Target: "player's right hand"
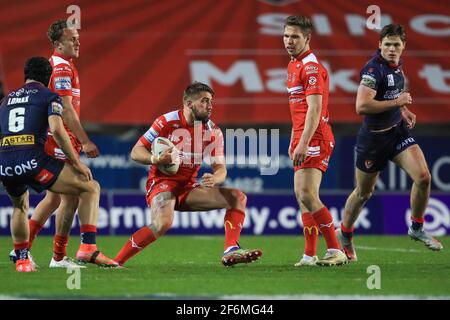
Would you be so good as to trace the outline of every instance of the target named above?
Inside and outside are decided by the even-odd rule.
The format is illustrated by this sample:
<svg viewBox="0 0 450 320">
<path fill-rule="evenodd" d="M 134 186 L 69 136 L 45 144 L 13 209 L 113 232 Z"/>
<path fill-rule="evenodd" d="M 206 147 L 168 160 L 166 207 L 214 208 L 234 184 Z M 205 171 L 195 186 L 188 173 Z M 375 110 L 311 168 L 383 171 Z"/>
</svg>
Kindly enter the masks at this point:
<svg viewBox="0 0 450 320">
<path fill-rule="evenodd" d="M 92 180 L 93 178 L 92 174 L 90 170 L 85 164 L 80 161 L 79 161 L 75 163 L 72 163 L 72 165 L 76 171 L 80 174 L 88 181 Z"/>
<path fill-rule="evenodd" d="M 88 158 L 95 158 L 99 156 L 100 154 L 100 153 L 97 147 L 92 141 L 88 140 L 88 141 L 82 144 L 82 149 Z"/>
<path fill-rule="evenodd" d="M 175 163 L 175 159 L 178 155 L 177 151 L 172 147 L 172 148 L 167 149 L 159 156 L 156 164 L 158 165 L 171 164 Z"/>
<path fill-rule="evenodd" d="M 401 106 L 402 106 L 413 103 L 412 102 L 412 98 L 409 92 L 404 92 L 400 94 L 400 95 L 396 100 L 396 105 Z"/>
<path fill-rule="evenodd" d="M 293 160 L 293 152 L 291 144 L 290 143 L 288 150 L 288 154 L 290 159 Z"/>
</svg>

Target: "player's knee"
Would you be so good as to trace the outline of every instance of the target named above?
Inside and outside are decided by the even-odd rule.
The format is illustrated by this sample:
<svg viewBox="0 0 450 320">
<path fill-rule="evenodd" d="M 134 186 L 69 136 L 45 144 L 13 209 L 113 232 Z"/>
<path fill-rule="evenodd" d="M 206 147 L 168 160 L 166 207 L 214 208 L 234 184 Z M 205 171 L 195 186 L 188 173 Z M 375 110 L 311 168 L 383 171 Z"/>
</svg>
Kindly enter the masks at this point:
<svg viewBox="0 0 450 320">
<path fill-rule="evenodd" d="M 15 212 L 22 214 L 28 215 L 29 208 L 29 204 L 28 201 L 24 201 L 18 200 L 19 201 L 15 201 L 13 205 L 14 205 Z"/>
<path fill-rule="evenodd" d="M 356 195 L 359 201 L 364 203 L 368 201 L 371 197 L 373 193 L 374 189 L 369 190 L 365 190 L 357 189 L 356 191 Z"/>
<path fill-rule="evenodd" d="M 100 193 L 100 187 L 99 183 L 95 180 L 91 180 L 86 183 L 86 191 L 93 194 L 97 194 L 96 195 Z"/>
<path fill-rule="evenodd" d="M 423 187 L 429 187 L 431 184 L 431 175 L 429 171 L 428 170 L 424 170 L 414 182 L 420 186 Z"/>
<path fill-rule="evenodd" d="M 247 201 L 247 196 L 241 191 L 237 189 L 232 189 L 231 192 L 231 201 L 230 205 L 232 208 L 236 208 L 242 210 L 240 211 L 244 211 L 246 207 Z"/>
<path fill-rule="evenodd" d="M 307 207 L 310 207 L 310 204 L 316 201 L 317 200 L 315 195 L 311 190 L 304 188 L 306 189 L 301 189 L 296 191 L 296 197 L 299 202 L 303 204 Z"/>
</svg>

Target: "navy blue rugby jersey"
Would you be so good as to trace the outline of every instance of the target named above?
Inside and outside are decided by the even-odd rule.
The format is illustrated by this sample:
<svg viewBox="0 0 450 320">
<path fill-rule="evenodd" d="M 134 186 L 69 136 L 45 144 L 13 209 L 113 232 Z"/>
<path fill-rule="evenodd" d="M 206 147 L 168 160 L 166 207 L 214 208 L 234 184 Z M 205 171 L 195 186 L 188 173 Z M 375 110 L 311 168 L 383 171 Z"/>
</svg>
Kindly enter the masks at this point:
<svg viewBox="0 0 450 320">
<path fill-rule="evenodd" d="M 1 132 L 0 149 L 6 150 L 28 148 L 31 146 L 39 146 L 43 148 L 46 139 L 48 127 L 48 117 L 51 115 L 61 116 L 63 108 L 61 99 L 59 95 L 53 92 L 40 83 L 36 82 L 31 82 L 13 91 L 3 98 L 0 104 L 0 128 Z"/>
<path fill-rule="evenodd" d="M 382 57 L 379 48 L 372 57 L 366 64 L 361 71 L 360 76 L 360 84 L 370 88 L 376 91 L 376 95 L 374 99 L 378 101 L 393 100 L 399 97 L 404 90 L 405 80 L 402 68 L 402 62 L 400 61 L 399 65 L 392 65 Z M 363 126 L 372 130 L 377 130 L 391 127 L 397 124 L 401 121 L 401 115 L 400 108 L 398 107 L 381 113 L 375 114 L 365 115 Z"/>
</svg>

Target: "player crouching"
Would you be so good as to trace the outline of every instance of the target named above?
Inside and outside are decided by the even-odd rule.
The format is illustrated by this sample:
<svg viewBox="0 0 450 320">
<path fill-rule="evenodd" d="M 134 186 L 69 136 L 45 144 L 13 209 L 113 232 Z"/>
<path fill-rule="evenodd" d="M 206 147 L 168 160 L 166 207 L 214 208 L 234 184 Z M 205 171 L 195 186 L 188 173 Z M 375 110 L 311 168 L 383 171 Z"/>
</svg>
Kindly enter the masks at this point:
<svg viewBox="0 0 450 320">
<path fill-rule="evenodd" d="M 209 119 L 212 111 L 212 100 L 214 93 L 210 87 L 203 83 L 195 82 L 187 87 L 183 96 L 183 108 L 166 114 L 156 119 L 151 127 L 138 141 L 132 150 L 131 156 L 134 161 L 151 166 L 146 187 L 147 191 L 146 198 L 147 203 L 151 209 L 151 224 L 142 228 L 133 234 L 117 255 L 114 260 L 121 265 L 164 234 L 170 229 L 174 216 L 174 210 L 183 211 L 205 211 L 226 208 L 226 212 L 224 220 L 225 232 L 225 242 L 222 263 L 226 266 L 252 262 L 260 258 L 262 254 L 261 250 L 250 250 L 242 249 L 238 243 L 245 217 L 246 197 L 240 190 L 221 187 L 217 186 L 225 181 L 227 173 L 224 159 L 223 146 L 223 136 L 221 130 Z M 202 176 L 200 184 L 195 181 L 202 162 L 208 156 L 211 161 L 211 167 L 214 173 L 206 173 Z M 176 142 L 176 147 L 171 142 Z"/>
</svg>

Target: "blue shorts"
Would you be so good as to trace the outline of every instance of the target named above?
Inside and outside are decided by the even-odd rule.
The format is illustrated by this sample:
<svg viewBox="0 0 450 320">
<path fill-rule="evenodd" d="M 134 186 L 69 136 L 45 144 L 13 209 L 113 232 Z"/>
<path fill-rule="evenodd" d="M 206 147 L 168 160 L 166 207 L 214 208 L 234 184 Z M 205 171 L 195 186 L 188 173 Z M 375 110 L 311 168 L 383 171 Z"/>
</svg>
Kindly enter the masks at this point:
<svg viewBox="0 0 450 320">
<path fill-rule="evenodd" d="M 405 122 L 401 121 L 398 125 L 385 132 L 372 132 L 362 126 L 357 136 L 356 151 L 356 167 L 362 171 L 368 173 L 378 172 L 384 169 L 387 165 L 389 160 L 391 161 L 399 154 L 409 147 L 417 143 L 407 127 Z"/>
<path fill-rule="evenodd" d="M 16 197 L 20 196 L 26 192 L 29 186 L 38 192 L 49 189 L 54 184 L 63 168 L 65 163 L 61 160 L 50 157 L 45 153 L 44 148 L 34 147 L 17 149 L 5 148 L 0 148 L 0 179 L 9 195 Z"/>
</svg>

